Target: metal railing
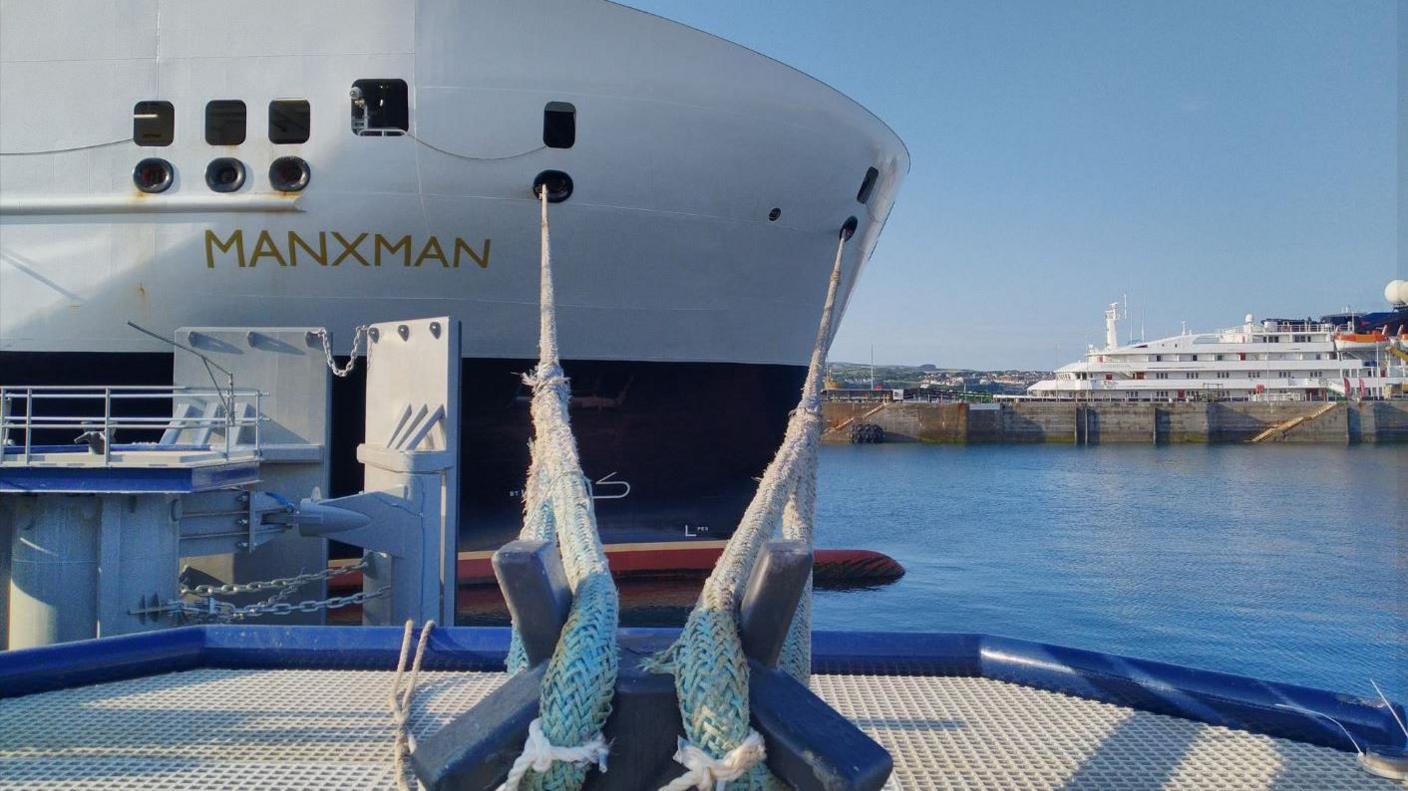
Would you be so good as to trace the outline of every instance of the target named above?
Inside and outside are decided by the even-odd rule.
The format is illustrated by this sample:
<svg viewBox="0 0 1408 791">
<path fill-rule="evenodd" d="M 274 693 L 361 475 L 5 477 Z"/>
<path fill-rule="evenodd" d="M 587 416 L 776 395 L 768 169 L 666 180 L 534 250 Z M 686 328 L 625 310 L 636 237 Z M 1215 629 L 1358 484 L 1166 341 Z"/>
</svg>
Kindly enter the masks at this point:
<svg viewBox="0 0 1408 791">
<path fill-rule="evenodd" d="M 255 389 L 194 388 L 185 386 L 116 386 L 0 386 L 0 462 L 19 448 L 20 464 L 29 465 L 35 448 L 35 432 L 77 432 L 66 437 L 74 442 L 87 441 L 91 450 L 102 455 L 104 465 L 109 465 L 119 432 L 141 432 L 148 437 L 161 431 L 161 440 L 152 444 L 153 451 L 178 442 L 183 432 L 191 432 L 205 440 L 197 443 L 229 459 L 237 450 L 258 456 L 261 447 L 262 399 L 265 394 Z M 250 442 L 238 442 L 245 428 L 250 429 Z M 217 431 L 224 436 L 219 444 L 209 442 Z M 141 414 L 159 411 L 170 414 L 157 415 Z"/>
</svg>

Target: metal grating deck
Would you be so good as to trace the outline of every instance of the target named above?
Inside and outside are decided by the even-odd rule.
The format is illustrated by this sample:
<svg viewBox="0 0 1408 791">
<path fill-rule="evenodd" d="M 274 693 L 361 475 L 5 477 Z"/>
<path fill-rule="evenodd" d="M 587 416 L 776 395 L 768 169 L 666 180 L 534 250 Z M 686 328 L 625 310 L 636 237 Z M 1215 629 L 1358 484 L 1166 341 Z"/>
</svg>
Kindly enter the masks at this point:
<svg viewBox="0 0 1408 791">
<path fill-rule="evenodd" d="M 387 705 L 392 673 L 379 671 L 245 670 L 202 669 L 0 700 L 0 789 L 393 788 L 390 766 L 392 735 Z M 891 751 L 898 767 L 890 786 L 910 790 L 958 788 L 1069 789 L 1391 789 L 1403 787 L 1359 771 L 1351 754 L 1133 710 L 981 678 L 954 677 L 822 675 L 813 679 L 814 690 Z M 501 683 L 500 673 L 426 672 L 418 685 L 411 729 L 418 737 L 432 732 Z"/>
</svg>

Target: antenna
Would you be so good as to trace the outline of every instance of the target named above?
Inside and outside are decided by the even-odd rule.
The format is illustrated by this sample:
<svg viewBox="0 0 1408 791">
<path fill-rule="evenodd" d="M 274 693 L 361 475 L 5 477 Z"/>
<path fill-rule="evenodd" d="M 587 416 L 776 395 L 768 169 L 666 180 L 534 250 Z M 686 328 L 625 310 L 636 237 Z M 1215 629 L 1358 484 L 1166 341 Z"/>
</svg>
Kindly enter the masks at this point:
<svg viewBox="0 0 1408 791">
<path fill-rule="evenodd" d="M 227 423 L 233 421 L 235 390 L 235 379 L 233 373 L 199 351 L 195 349 L 158 334 L 129 320 L 125 323 L 134 329 L 173 347 L 190 353 L 202 360 L 225 410 Z M 229 392 L 228 401 L 220 391 L 220 385 L 216 379 L 212 367 L 226 374 Z"/>
</svg>

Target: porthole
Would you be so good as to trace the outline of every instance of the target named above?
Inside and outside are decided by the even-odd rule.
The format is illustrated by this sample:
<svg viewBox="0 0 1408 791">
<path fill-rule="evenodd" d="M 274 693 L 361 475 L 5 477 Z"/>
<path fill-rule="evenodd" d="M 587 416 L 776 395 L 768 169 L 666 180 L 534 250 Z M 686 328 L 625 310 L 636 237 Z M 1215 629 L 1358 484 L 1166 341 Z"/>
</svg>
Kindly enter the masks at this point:
<svg viewBox="0 0 1408 791">
<path fill-rule="evenodd" d="M 841 238 L 847 240 L 851 239 L 858 227 L 858 221 L 855 216 L 851 216 L 844 223 L 840 230 L 840 234 Z"/>
<path fill-rule="evenodd" d="M 879 175 L 877 168 L 869 167 L 865 175 L 862 184 L 857 194 L 857 201 L 862 204 L 867 204 Z"/>
<path fill-rule="evenodd" d="M 572 193 L 574 186 L 571 177 L 562 171 L 546 170 L 538 174 L 534 179 L 532 193 L 535 198 L 540 195 L 540 190 L 546 188 L 549 203 L 559 203 L 568 199 Z"/>
<path fill-rule="evenodd" d="M 245 167 L 241 161 L 234 158 L 223 157 L 212 160 L 207 167 L 205 175 L 206 182 L 210 189 L 217 192 L 234 192 L 240 189 L 245 181 Z"/>
<path fill-rule="evenodd" d="M 775 222 L 780 218 L 781 212 L 780 208 L 775 207 L 770 210 L 768 217 L 769 222 Z"/>
<path fill-rule="evenodd" d="M 269 169 L 269 178 L 271 186 L 277 190 L 287 192 L 295 192 L 303 190 L 309 182 L 311 174 L 310 169 L 306 161 L 300 157 L 294 156 L 285 156 L 274 160 Z"/>
<path fill-rule="evenodd" d="M 137 163 L 133 171 L 133 180 L 136 187 L 143 193 L 162 193 L 170 187 L 174 179 L 174 170 L 171 164 L 167 160 L 159 158 L 146 158 Z"/>
</svg>

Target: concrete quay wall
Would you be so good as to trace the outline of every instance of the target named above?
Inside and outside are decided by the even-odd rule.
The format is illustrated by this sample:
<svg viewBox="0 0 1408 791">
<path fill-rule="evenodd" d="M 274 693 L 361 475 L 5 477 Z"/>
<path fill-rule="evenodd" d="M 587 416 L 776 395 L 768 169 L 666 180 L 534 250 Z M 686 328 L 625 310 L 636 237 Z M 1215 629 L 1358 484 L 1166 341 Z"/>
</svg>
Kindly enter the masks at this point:
<svg viewBox="0 0 1408 791">
<path fill-rule="evenodd" d="M 886 441 L 950 443 L 1225 443 L 1247 442 L 1273 427 L 1286 427 L 1265 441 L 1303 443 L 1408 442 L 1408 400 L 1336 404 L 1327 411 L 1325 402 L 1090 403 L 1056 402 L 1011 402 L 992 404 L 897 402 L 881 405 L 874 402 L 826 402 L 823 410 L 828 442 L 849 442 L 851 426 L 860 423 L 876 424 L 884 430 Z"/>
</svg>

